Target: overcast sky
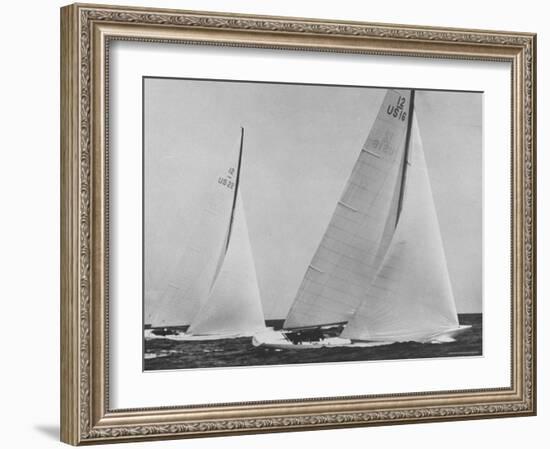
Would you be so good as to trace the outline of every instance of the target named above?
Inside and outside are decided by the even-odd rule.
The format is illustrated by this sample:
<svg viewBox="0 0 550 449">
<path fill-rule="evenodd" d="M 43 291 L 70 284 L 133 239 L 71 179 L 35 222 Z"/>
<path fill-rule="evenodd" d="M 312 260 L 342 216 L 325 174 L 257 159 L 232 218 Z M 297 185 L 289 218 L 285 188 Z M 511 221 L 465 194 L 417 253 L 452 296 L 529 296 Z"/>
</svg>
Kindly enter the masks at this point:
<svg viewBox="0 0 550 449">
<path fill-rule="evenodd" d="M 266 319 L 285 317 L 338 201 L 385 94 L 383 88 L 317 86 L 236 82 L 160 79 L 146 78 L 145 83 L 144 209 L 145 277 L 145 315 L 161 293 L 172 268 L 193 236 L 209 191 L 217 181 L 218 175 L 232 165 L 239 143 L 240 126 L 246 129 L 240 186 Z M 415 105 L 458 312 L 481 312 L 482 298 L 482 93 L 417 91 Z"/>
</svg>

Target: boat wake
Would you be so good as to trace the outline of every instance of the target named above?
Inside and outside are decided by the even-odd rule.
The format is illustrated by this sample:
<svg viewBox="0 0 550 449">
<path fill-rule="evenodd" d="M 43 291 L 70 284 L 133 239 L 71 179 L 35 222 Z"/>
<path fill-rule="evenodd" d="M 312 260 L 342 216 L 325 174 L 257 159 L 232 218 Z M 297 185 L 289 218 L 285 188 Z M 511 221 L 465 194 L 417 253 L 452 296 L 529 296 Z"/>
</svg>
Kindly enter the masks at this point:
<svg viewBox="0 0 550 449">
<path fill-rule="evenodd" d="M 159 358 L 163 358 L 172 356 L 178 352 L 174 350 L 162 350 L 162 351 L 154 353 L 155 352 L 148 352 L 144 353 L 144 359 L 146 360 L 150 360 Z"/>
</svg>

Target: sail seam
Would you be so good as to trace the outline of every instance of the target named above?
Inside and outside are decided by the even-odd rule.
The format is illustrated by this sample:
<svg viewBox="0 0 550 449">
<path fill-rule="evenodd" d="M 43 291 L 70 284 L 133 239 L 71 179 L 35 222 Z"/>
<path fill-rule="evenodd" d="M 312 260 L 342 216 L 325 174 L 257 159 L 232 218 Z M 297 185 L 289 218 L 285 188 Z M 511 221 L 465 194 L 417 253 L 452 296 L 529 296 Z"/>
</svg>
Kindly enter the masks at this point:
<svg viewBox="0 0 550 449">
<path fill-rule="evenodd" d="M 309 267 L 314 270 L 320 273 L 324 273 L 324 271 L 310 264 Z"/>
<path fill-rule="evenodd" d="M 358 212 L 359 209 L 355 208 L 352 206 L 348 204 L 341 200 L 337 202 L 342 206 L 355 212 Z"/>
<path fill-rule="evenodd" d="M 364 149 L 363 147 L 362 151 L 371 155 L 377 158 L 381 158 L 381 156 L 380 155 L 373 152 L 367 149 Z"/>
</svg>

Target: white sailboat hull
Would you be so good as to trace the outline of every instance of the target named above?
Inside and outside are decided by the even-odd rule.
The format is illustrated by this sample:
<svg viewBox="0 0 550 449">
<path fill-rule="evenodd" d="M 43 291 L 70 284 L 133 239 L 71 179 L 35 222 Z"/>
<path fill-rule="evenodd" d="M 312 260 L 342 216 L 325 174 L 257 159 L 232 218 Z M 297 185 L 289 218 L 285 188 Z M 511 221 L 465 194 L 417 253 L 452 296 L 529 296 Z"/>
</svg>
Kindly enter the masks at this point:
<svg viewBox="0 0 550 449">
<path fill-rule="evenodd" d="M 284 331 L 275 331 L 273 330 L 255 334 L 252 339 L 252 344 L 257 347 L 266 347 L 280 349 L 286 349 L 297 350 L 327 348 L 333 347 L 338 348 L 353 348 L 372 347 L 408 342 L 436 344 L 454 342 L 456 336 L 466 331 L 472 327 L 471 325 L 459 325 L 461 326 L 412 340 L 398 340 L 372 341 L 350 340 L 350 339 L 338 337 L 332 337 L 316 341 L 304 341 L 300 343 L 292 343 L 286 336 Z"/>
<path fill-rule="evenodd" d="M 257 347 L 265 347 L 279 349 L 303 350 L 335 347 L 333 348 L 352 347 L 369 347 L 380 346 L 393 343 L 391 342 L 353 342 L 348 339 L 337 337 L 332 337 L 316 341 L 305 341 L 298 343 L 291 342 L 286 336 L 284 331 L 268 331 L 260 333 L 254 335 L 252 339 L 252 344 Z"/>
<path fill-rule="evenodd" d="M 351 340 L 336 338 L 332 338 L 319 341 L 305 341 L 298 344 L 293 343 L 286 337 L 285 332 L 272 330 L 255 334 L 252 339 L 253 346 L 258 347 L 265 347 L 279 349 L 292 349 L 296 350 L 307 349 L 313 349 L 331 346 L 338 346 L 340 347 L 345 344 L 350 344 Z"/>
<path fill-rule="evenodd" d="M 251 333 L 237 334 L 226 334 L 204 335 L 194 335 L 183 333 L 181 334 L 173 335 L 169 335 L 163 338 L 174 341 L 207 341 L 220 340 L 252 337 Z"/>
<path fill-rule="evenodd" d="M 165 336 L 163 335 L 158 335 L 154 333 L 153 329 L 146 329 L 144 333 L 144 337 L 146 340 L 157 339 L 165 338 Z"/>
<path fill-rule="evenodd" d="M 175 341 L 208 341 L 221 340 L 241 338 L 250 338 L 255 334 L 250 332 L 242 333 L 213 334 L 211 335 L 199 335 L 189 334 L 184 332 L 180 332 L 172 334 L 158 335 L 154 333 L 151 329 L 146 330 L 144 335 L 146 340 L 157 339 L 163 339 Z"/>
</svg>

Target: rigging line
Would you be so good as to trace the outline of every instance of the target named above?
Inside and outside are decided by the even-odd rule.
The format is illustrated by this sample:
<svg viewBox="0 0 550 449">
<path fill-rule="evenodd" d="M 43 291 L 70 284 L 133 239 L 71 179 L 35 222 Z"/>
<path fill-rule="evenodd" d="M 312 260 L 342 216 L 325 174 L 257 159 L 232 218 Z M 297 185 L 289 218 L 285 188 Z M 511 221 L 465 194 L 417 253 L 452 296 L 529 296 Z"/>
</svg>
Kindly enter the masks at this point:
<svg viewBox="0 0 550 449">
<path fill-rule="evenodd" d="M 414 111 L 415 89 L 411 89 L 409 105 L 408 119 L 406 135 L 402 174 L 401 175 L 401 182 L 396 218 L 395 227 L 397 227 L 401 212 L 403 204 L 404 193 L 407 171 L 410 142 L 412 124 L 412 120 Z"/>
<path fill-rule="evenodd" d="M 233 201 L 230 219 L 227 238 L 226 242 L 225 251 L 227 253 L 228 248 L 231 236 L 232 228 L 234 219 L 234 215 L 236 207 L 237 196 L 238 192 L 240 177 L 241 166 L 243 149 L 244 131 L 244 127 L 241 127 L 241 136 L 238 161 L 237 170 L 235 181 L 235 188 L 233 197 Z"/>
</svg>

